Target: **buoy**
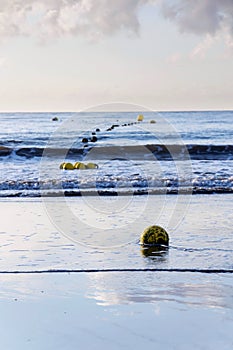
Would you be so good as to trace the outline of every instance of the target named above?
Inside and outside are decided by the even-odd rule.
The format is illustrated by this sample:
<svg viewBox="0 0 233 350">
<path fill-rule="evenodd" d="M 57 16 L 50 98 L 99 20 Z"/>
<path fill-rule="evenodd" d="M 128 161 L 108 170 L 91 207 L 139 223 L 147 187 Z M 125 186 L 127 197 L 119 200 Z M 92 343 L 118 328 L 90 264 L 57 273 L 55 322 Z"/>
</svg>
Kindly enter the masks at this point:
<svg viewBox="0 0 233 350">
<path fill-rule="evenodd" d="M 100 132 L 100 129 L 98 128 L 97 127 L 96 132 Z"/>
<path fill-rule="evenodd" d="M 151 124 L 155 124 L 157 122 L 155 120 L 151 120 L 150 122 Z"/>
<path fill-rule="evenodd" d="M 67 163 L 64 162 L 60 164 L 59 168 L 62 169 L 63 169 L 63 166 Z"/>
<path fill-rule="evenodd" d="M 74 168 L 77 169 L 78 169 L 78 168 L 80 164 L 80 162 L 76 162 L 74 165 Z"/>
<path fill-rule="evenodd" d="M 98 140 L 96 136 L 93 136 L 90 141 L 92 142 L 96 142 Z"/>
<path fill-rule="evenodd" d="M 87 169 L 86 168 L 86 165 L 83 163 L 79 162 L 79 163 L 76 169 L 83 170 Z"/>
<path fill-rule="evenodd" d="M 88 163 L 86 166 L 87 169 L 98 169 L 98 165 L 94 163 Z"/>
<path fill-rule="evenodd" d="M 83 138 L 82 141 L 84 143 L 88 143 L 88 139 L 87 138 Z"/>
<path fill-rule="evenodd" d="M 140 244 L 144 246 L 163 245 L 164 245 L 168 246 L 169 242 L 169 238 L 168 234 L 165 229 L 162 228 L 162 227 L 155 225 L 154 225 L 145 229 L 142 234 L 140 238 Z"/>
<path fill-rule="evenodd" d="M 52 118 L 52 121 L 58 121 L 58 116 L 57 118 L 56 116 Z"/>
<path fill-rule="evenodd" d="M 139 116 L 138 114 L 137 121 L 143 121 L 144 119 L 144 117 L 141 113 Z"/>
<path fill-rule="evenodd" d="M 64 163 L 63 165 L 63 169 L 66 170 L 74 170 L 74 167 L 72 163 Z"/>
</svg>

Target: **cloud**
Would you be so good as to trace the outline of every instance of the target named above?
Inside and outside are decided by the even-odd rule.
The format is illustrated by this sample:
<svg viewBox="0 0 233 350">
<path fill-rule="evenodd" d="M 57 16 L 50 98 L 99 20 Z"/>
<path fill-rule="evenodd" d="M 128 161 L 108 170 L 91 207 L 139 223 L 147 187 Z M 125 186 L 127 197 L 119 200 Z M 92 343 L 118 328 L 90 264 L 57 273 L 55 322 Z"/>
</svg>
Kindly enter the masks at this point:
<svg viewBox="0 0 233 350">
<path fill-rule="evenodd" d="M 204 34 L 215 35 L 217 32 L 227 28 L 233 37 L 233 0 L 164 0 L 162 3 L 162 12 L 165 17 L 166 18 L 176 23 L 178 26 L 181 32 L 188 32 L 200 35 Z"/>
<path fill-rule="evenodd" d="M 163 16 L 177 25 L 180 31 L 200 35 L 207 34 L 214 36 L 218 31 L 225 30 L 233 37 L 233 0 L 121 0 L 10 0 L 0 0 L 0 38 L 19 36 L 34 36 L 44 39 L 55 38 L 68 35 L 82 35 L 90 38 L 94 38 L 106 35 L 111 35 L 118 31 L 123 30 L 130 33 L 139 34 L 140 26 L 138 15 L 141 8 L 145 5 L 155 6 L 156 10 L 160 9 Z"/>
<path fill-rule="evenodd" d="M 214 38 L 209 35 L 206 35 L 203 41 L 200 42 L 192 51 L 190 55 L 190 58 L 193 59 L 198 58 L 196 57 L 203 59 L 205 58 L 206 54 L 210 48 L 211 48 L 215 41 Z"/>
<path fill-rule="evenodd" d="M 10 1 L 6 0 L 0 0 L 0 37 L 7 37 L 23 35 L 34 35 L 43 37 L 56 37 L 68 35 L 85 35 L 89 37 L 103 35 L 110 35 L 122 29 L 137 34 L 139 30 L 138 11 L 140 6 L 150 1 L 146 0 L 39 0 L 14 0 Z"/>
</svg>

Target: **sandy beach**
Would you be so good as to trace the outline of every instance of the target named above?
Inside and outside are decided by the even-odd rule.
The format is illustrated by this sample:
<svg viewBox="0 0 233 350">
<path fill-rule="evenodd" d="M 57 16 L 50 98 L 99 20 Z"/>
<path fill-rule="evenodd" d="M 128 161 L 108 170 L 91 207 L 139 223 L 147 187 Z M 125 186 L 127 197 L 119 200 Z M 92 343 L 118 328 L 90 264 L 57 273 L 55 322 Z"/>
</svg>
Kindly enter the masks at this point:
<svg viewBox="0 0 233 350">
<path fill-rule="evenodd" d="M 146 347 L 151 350 L 156 348 L 171 349 L 232 349 L 232 327 L 233 323 L 232 310 L 232 293 L 233 289 L 232 276 L 228 274 L 220 274 L 216 275 L 192 273 L 150 273 L 146 272 L 126 273 L 100 273 L 24 275 L 1 275 L 1 313 L 0 342 L 2 348 L 14 350 L 29 349 L 63 349 L 68 350 L 77 349 L 139 349 Z"/>
<path fill-rule="evenodd" d="M 122 237 L 118 236 L 116 241 L 122 245 L 102 248 L 92 246 L 96 243 L 89 231 L 80 233 L 75 242 L 71 226 L 66 227 L 71 230 L 65 234 L 54 225 L 54 219 L 49 216 L 42 199 L 1 199 L 0 204 L 1 214 L 1 271 L 0 275 L 1 291 L 1 348 L 13 350 L 30 349 L 118 349 L 140 349 L 144 346 L 150 349 L 158 348 L 169 349 L 231 349 L 233 342 L 231 331 L 233 323 L 232 311 L 233 305 L 231 214 L 232 194 L 227 195 L 196 195 L 192 197 L 185 215 L 174 231 L 169 227 L 170 241 L 169 251 L 155 252 L 148 256 L 141 249 L 138 243 L 138 231 L 135 216 L 145 200 L 140 196 L 128 212 L 121 213 L 122 217 L 134 218 L 135 232 L 129 234 L 127 224 L 114 228 L 113 238 L 117 232 L 125 230 L 128 242 L 121 241 Z M 187 199 L 181 198 L 177 208 L 177 197 L 169 195 L 166 199 L 166 213 L 172 212 L 175 206 L 177 212 L 181 211 Z M 80 211 L 83 206 L 83 198 L 69 199 L 66 204 L 80 221 Z M 153 196 L 154 205 L 152 213 L 144 213 L 141 218 L 141 222 L 150 218 L 157 203 L 161 203 L 159 196 Z M 85 238 L 88 233 L 89 238 L 84 245 L 80 244 L 81 237 Z M 94 227 L 89 220 L 86 224 L 95 233 Z M 165 223 L 165 216 L 160 214 L 160 223 Z M 98 242 L 105 237 L 103 231 Z M 58 199 L 50 199 L 56 205 Z M 213 269 L 218 269 L 220 273 L 213 273 Z M 80 272 L 64 272 L 76 269 Z M 191 272 L 181 272 L 186 268 Z M 56 210 L 59 216 L 59 204 Z M 179 272 L 172 272 L 175 267 Z"/>
</svg>

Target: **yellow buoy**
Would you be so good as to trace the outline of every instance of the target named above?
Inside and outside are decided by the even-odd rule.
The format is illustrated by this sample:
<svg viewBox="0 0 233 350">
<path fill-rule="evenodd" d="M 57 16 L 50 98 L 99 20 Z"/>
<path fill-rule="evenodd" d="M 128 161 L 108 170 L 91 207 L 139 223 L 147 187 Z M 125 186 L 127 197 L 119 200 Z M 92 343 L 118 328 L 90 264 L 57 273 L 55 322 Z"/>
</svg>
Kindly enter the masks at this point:
<svg viewBox="0 0 233 350">
<path fill-rule="evenodd" d="M 74 170 L 74 167 L 72 163 L 64 163 L 63 165 L 63 169 L 66 170 Z"/>
<path fill-rule="evenodd" d="M 79 164 L 78 164 L 76 169 L 82 170 L 86 169 L 86 165 L 83 163 L 79 162 Z"/>
<path fill-rule="evenodd" d="M 162 227 L 155 225 L 154 225 L 145 229 L 140 238 L 140 244 L 145 246 L 148 245 L 150 246 L 155 245 L 164 245 L 168 246 L 169 242 L 169 237 L 167 232 Z"/>
<path fill-rule="evenodd" d="M 74 162 L 74 168 L 77 169 L 78 169 L 78 168 L 80 164 L 80 162 L 76 162 L 75 164 Z"/>
<path fill-rule="evenodd" d="M 143 121 L 144 119 L 144 117 L 141 113 L 139 116 L 138 114 L 137 121 Z"/>
<path fill-rule="evenodd" d="M 64 164 L 67 164 L 64 162 L 60 164 L 59 168 L 62 169 L 63 169 Z"/>
<path fill-rule="evenodd" d="M 86 166 L 87 169 L 97 169 L 98 167 L 98 165 L 94 163 L 88 163 Z"/>
</svg>

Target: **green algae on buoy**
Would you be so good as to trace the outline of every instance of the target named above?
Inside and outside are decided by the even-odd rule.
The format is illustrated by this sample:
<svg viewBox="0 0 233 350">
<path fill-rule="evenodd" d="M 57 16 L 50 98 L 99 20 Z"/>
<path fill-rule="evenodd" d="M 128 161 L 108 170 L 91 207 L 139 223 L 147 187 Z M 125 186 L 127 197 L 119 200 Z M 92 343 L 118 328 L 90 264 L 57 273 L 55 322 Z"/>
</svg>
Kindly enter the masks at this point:
<svg viewBox="0 0 233 350">
<path fill-rule="evenodd" d="M 168 234 L 165 229 L 162 228 L 162 227 L 155 225 L 151 225 L 153 226 L 150 226 L 144 230 L 140 238 L 140 244 L 144 246 L 163 245 L 168 246 L 169 242 L 169 238 Z"/>
<path fill-rule="evenodd" d="M 63 169 L 66 170 L 74 170 L 74 167 L 72 163 L 64 163 L 63 165 Z"/>
<path fill-rule="evenodd" d="M 98 165 L 94 163 L 90 163 L 92 162 L 88 163 L 87 162 L 86 167 L 88 169 L 98 169 Z"/>
<path fill-rule="evenodd" d="M 141 113 L 139 116 L 138 114 L 137 121 L 143 121 L 144 119 L 144 117 Z"/>
</svg>

